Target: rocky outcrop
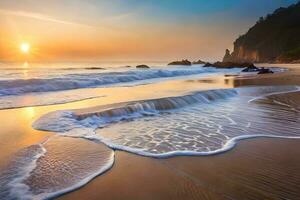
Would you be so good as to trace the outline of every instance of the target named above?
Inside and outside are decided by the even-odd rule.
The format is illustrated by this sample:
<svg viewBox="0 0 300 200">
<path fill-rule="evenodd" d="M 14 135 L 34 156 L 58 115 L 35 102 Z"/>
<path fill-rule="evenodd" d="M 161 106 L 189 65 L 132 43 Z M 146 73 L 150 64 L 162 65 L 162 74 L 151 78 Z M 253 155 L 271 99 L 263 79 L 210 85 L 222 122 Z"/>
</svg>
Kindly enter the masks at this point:
<svg viewBox="0 0 300 200">
<path fill-rule="evenodd" d="M 149 69 L 150 67 L 146 65 L 137 65 L 136 68 L 139 69 Z"/>
<path fill-rule="evenodd" d="M 232 61 L 231 57 L 230 50 L 226 49 L 225 54 L 223 58 L 223 62 L 231 62 Z"/>
<path fill-rule="evenodd" d="M 254 68 L 256 67 L 252 64 L 254 63 L 244 63 L 228 62 L 216 62 L 212 64 L 211 63 L 207 63 L 202 67 L 207 67 L 224 68 Z"/>
<path fill-rule="evenodd" d="M 189 61 L 185 59 L 186 60 L 178 61 L 174 61 L 168 64 L 169 65 L 185 65 L 189 66 L 193 64 Z"/>
<path fill-rule="evenodd" d="M 300 1 L 298 3 L 286 8 L 279 8 L 272 14 L 260 18 L 256 24 L 245 34 L 239 37 L 234 43 L 234 49 L 232 53 L 228 50 L 226 50 L 223 60 L 225 62 L 250 62 L 289 63 L 294 63 L 300 61 Z"/>
<path fill-rule="evenodd" d="M 195 61 L 191 64 L 205 64 L 207 63 L 199 59 L 198 61 Z"/>
<path fill-rule="evenodd" d="M 258 74 L 262 74 L 273 73 L 270 69 L 262 67 L 263 68 L 259 68 L 257 67 L 252 63 L 244 63 L 226 62 L 216 62 L 212 64 L 211 63 L 207 63 L 202 67 L 207 67 L 224 68 L 228 69 L 233 68 L 245 68 L 240 72 L 258 72 Z"/>
</svg>

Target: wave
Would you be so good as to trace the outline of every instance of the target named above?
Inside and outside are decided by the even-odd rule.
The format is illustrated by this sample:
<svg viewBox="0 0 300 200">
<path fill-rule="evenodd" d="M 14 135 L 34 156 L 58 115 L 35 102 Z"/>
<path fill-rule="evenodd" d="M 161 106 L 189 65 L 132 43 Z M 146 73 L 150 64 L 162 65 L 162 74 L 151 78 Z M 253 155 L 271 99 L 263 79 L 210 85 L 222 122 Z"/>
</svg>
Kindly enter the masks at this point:
<svg viewBox="0 0 300 200">
<path fill-rule="evenodd" d="M 97 109 L 91 112 L 61 111 L 56 111 L 43 116 L 33 123 L 33 127 L 39 130 L 59 132 L 64 132 L 80 128 L 95 128 L 104 127 L 112 123 L 138 118 L 145 116 L 153 116 L 164 112 L 182 108 L 195 104 L 202 103 L 210 103 L 221 99 L 225 99 L 237 95 L 236 89 L 222 89 L 218 90 L 201 91 L 188 95 L 176 97 L 169 97 L 157 99 L 130 102 L 114 105 L 107 106 L 111 108 L 97 111 Z"/>
<path fill-rule="evenodd" d="M 0 96 L 15 95 L 20 95 L 30 93 L 56 91 L 76 89 L 83 88 L 98 87 L 116 84 L 147 80 L 151 79 L 164 78 L 192 75 L 206 73 L 210 73 L 225 72 L 230 70 L 222 70 L 211 68 L 195 67 L 191 67 L 193 68 L 185 69 L 176 68 L 170 69 L 158 69 L 136 70 L 132 70 L 120 72 L 89 73 L 79 74 L 68 74 L 51 78 L 18 79 L 14 80 L 0 80 Z M 231 71 L 238 71 L 235 69 L 231 69 Z"/>
</svg>

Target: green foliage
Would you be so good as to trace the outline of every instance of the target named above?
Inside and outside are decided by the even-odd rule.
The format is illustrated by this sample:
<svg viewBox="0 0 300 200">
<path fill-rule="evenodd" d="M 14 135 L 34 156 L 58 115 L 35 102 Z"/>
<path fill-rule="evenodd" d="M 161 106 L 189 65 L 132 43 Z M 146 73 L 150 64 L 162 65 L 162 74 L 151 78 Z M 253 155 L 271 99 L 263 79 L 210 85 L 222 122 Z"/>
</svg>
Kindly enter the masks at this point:
<svg viewBox="0 0 300 200">
<path fill-rule="evenodd" d="M 283 59 L 299 60 L 300 58 L 300 47 L 295 49 L 294 49 L 287 52 L 280 56 L 282 59 Z"/>
<path fill-rule="evenodd" d="M 295 50 L 300 48 L 300 2 L 287 8 L 280 8 L 265 17 L 261 17 L 258 21 L 246 34 L 239 37 L 234 43 L 235 51 L 239 51 L 238 50 L 241 45 L 245 49 L 250 50 L 254 50 L 258 52 L 262 62 L 267 61 L 274 61 L 278 56 L 283 55 L 296 57 L 299 56 L 299 50 Z"/>
</svg>

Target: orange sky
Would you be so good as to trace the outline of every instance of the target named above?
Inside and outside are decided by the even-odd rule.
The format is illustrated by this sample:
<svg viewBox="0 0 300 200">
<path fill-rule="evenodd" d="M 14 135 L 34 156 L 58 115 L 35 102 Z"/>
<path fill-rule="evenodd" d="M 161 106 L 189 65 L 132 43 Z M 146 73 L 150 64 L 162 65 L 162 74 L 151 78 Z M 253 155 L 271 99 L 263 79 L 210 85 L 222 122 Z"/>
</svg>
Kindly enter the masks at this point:
<svg viewBox="0 0 300 200">
<path fill-rule="evenodd" d="M 130 0 L 122 1 L 116 0 L 113 4 L 107 1 L 49 0 L 38 1 L 34 0 L 0 0 L 0 60 L 9 61 L 22 61 L 27 60 L 31 61 L 86 60 L 170 60 L 184 58 L 214 60 L 219 59 L 223 56 L 225 48 L 231 48 L 234 40 L 238 35 L 246 31 L 262 13 L 266 14 L 266 10 L 262 10 L 255 15 L 240 13 L 245 18 L 239 19 L 239 13 L 232 16 L 236 9 L 245 5 L 236 8 L 235 0 L 230 0 L 220 7 L 219 4 L 205 5 L 192 0 L 186 5 L 180 1 L 167 1 L 162 4 L 150 3 L 156 1 L 136 1 Z M 19 47 L 22 42 L 28 42 L 31 46 L 30 54 L 21 54 Z M 279 1 L 272 4 L 269 0 L 269 10 L 276 6 L 281 5 Z M 127 4 L 123 2 L 135 2 L 135 4 Z M 208 8 L 211 12 L 206 12 Z"/>
</svg>

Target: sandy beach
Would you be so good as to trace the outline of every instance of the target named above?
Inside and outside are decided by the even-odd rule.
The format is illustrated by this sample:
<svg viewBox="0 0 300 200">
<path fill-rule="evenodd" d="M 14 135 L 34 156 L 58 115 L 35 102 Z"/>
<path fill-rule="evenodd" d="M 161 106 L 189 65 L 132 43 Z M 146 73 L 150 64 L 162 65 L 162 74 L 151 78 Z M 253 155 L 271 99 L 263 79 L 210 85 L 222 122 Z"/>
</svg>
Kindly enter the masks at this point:
<svg viewBox="0 0 300 200">
<path fill-rule="evenodd" d="M 152 158 L 133 154 L 129 152 L 114 150 L 114 162 L 110 169 L 79 189 L 63 195 L 58 199 L 204 199 L 300 199 L 299 152 L 299 139 L 287 139 L 258 137 L 239 141 L 234 148 L 220 154 L 204 156 L 178 156 L 167 158 Z M 299 71 L 294 65 L 289 71 L 267 75 L 233 76 L 229 74 L 225 75 L 173 80 L 129 87 L 95 88 L 92 92 L 103 96 L 103 97 L 56 105 L 20 108 L 0 111 L 3 125 L 1 129 L 1 144 L 0 169 L 6 169 L 14 158 L 17 152 L 32 145 L 40 143 L 56 135 L 55 133 L 35 130 L 31 125 L 42 116 L 52 111 L 71 109 L 77 109 L 79 113 L 88 113 L 96 110 L 107 109 L 107 105 L 123 105 L 122 101 L 127 102 L 182 95 L 191 92 L 200 90 L 272 85 L 300 85 Z M 78 151 L 68 163 L 77 162 L 75 158 L 88 152 L 96 152 L 104 158 L 109 157 L 113 152 L 102 143 L 76 138 L 65 142 L 63 138 L 49 142 L 45 159 L 50 164 L 53 159 L 59 159 L 69 155 L 70 151 L 76 147 Z M 279 96 L 283 102 L 290 101 L 297 109 L 299 100 L 299 92 L 293 92 Z M 95 160 L 96 155 L 92 155 L 89 162 L 91 166 L 106 165 L 102 160 Z M 124 95 L 121 100 L 118 95 L 121 91 Z M 60 161 L 53 166 L 60 168 Z M 33 185 L 38 180 L 33 178 Z M 171 87 L 175 84 L 179 87 Z"/>
</svg>

